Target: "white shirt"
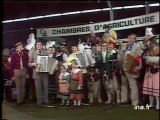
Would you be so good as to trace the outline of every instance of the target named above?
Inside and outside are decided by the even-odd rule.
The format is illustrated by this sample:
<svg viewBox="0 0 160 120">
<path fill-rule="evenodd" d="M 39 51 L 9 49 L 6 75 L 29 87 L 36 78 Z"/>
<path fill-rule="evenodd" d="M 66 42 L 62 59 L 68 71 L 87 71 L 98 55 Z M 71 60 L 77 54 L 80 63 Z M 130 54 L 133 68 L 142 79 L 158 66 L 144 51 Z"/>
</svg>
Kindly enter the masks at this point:
<svg viewBox="0 0 160 120">
<path fill-rule="evenodd" d="M 66 55 L 68 54 L 63 53 L 62 57 L 63 59 L 63 61 L 67 61 L 68 56 Z"/>
<path fill-rule="evenodd" d="M 52 57 L 53 55 L 54 54 L 49 54 L 49 57 Z"/>
<path fill-rule="evenodd" d="M 106 55 L 107 51 L 102 51 L 102 53 L 103 63 L 105 63 L 106 59 Z"/>
<path fill-rule="evenodd" d="M 11 61 L 11 57 L 9 57 L 8 60 L 9 64 Z"/>
</svg>

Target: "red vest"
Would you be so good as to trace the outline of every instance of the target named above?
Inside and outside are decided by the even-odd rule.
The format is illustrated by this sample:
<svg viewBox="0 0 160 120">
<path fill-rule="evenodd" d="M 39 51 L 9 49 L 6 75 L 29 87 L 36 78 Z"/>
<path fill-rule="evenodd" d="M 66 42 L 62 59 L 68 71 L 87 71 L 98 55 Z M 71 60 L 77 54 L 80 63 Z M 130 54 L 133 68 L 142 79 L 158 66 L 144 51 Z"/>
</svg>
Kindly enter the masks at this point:
<svg viewBox="0 0 160 120">
<path fill-rule="evenodd" d="M 14 69 L 20 69 L 20 56 L 18 52 L 17 51 L 11 54 L 11 64 L 10 62 L 11 66 L 11 75 L 13 78 L 14 74 Z M 22 54 L 22 58 L 23 68 L 27 69 L 28 67 L 29 56 L 28 56 L 27 52 L 23 51 Z"/>
</svg>

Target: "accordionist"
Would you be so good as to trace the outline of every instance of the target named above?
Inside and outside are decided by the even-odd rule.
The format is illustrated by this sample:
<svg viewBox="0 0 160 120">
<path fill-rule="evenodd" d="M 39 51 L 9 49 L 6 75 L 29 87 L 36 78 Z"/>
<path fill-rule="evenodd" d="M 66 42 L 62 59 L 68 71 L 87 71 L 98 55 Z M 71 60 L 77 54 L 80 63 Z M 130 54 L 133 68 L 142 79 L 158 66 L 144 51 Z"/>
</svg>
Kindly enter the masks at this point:
<svg viewBox="0 0 160 120">
<path fill-rule="evenodd" d="M 67 59 L 67 64 L 70 65 L 71 65 L 72 60 L 76 58 L 78 58 L 78 62 L 80 63 L 78 63 L 81 68 L 81 70 L 83 74 L 83 81 L 84 79 L 83 83 L 84 97 L 84 102 L 87 101 L 88 96 L 87 93 L 88 93 L 87 90 L 87 78 L 86 80 L 87 74 L 87 70 L 86 68 L 90 66 L 95 64 L 95 60 L 93 56 L 90 48 L 88 46 L 88 49 L 86 44 L 86 46 L 82 44 L 79 44 L 78 47 L 78 49 L 76 45 L 73 45 L 71 49 L 72 49 L 72 55 L 71 53 Z"/>
<path fill-rule="evenodd" d="M 94 66 L 95 62 L 95 59 L 92 51 L 90 46 L 89 46 L 85 43 L 81 43 L 83 44 L 79 44 L 78 47 L 79 51 L 77 52 L 76 56 L 79 60 L 83 68 L 86 68 L 90 66 Z"/>
</svg>

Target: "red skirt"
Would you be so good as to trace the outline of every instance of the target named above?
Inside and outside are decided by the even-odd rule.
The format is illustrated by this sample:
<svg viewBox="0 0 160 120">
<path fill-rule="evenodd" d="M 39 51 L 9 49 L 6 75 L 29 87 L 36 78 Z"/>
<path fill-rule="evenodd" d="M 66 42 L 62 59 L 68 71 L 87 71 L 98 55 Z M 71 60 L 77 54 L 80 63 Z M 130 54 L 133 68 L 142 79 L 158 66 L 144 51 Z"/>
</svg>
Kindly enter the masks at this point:
<svg viewBox="0 0 160 120">
<path fill-rule="evenodd" d="M 84 97 L 83 93 L 75 93 L 77 94 L 71 93 L 70 95 L 70 99 L 78 100 L 83 99 L 84 99 Z"/>
</svg>

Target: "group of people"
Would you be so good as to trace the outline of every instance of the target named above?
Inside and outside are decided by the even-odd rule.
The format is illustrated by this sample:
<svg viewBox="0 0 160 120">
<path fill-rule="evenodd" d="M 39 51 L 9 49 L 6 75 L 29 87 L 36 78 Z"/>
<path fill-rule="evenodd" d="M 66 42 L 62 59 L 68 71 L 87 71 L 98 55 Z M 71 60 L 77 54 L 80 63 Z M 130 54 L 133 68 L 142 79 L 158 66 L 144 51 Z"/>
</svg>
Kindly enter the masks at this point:
<svg viewBox="0 0 160 120">
<path fill-rule="evenodd" d="M 142 101 L 145 95 L 149 95 L 149 101 L 150 107 L 154 107 L 156 105 L 155 109 L 159 109 L 159 42 L 154 35 L 147 36 L 140 44 L 136 43 L 136 34 L 129 34 L 126 43 L 121 44 L 115 49 L 115 42 L 108 42 L 103 40 L 103 42 L 98 41 L 97 43 L 88 45 L 89 47 L 83 48 L 79 45 L 72 45 L 71 48 L 72 53 L 69 54 L 65 45 L 61 45 L 61 51 L 56 54 L 54 46 L 47 49 L 43 49 L 43 45 L 41 41 L 36 41 L 35 48 L 28 53 L 24 50 L 23 43 L 19 42 L 15 44 L 16 51 L 12 53 L 10 62 L 11 68 L 11 79 L 15 81 L 17 93 L 17 105 L 20 105 L 24 103 L 25 88 L 25 84 L 26 80 L 29 76 L 28 71 L 28 67 L 32 68 L 33 72 L 32 78 L 34 78 L 37 103 L 39 105 L 48 105 L 49 102 L 48 97 L 48 85 L 53 84 L 57 86 L 57 98 L 62 99 L 61 105 L 71 105 L 72 102 L 74 106 L 81 106 L 81 100 L 87 100 L 88 97 L 87 92 L 87 72 L 90 67 L 93 67 L 102 71 L 106 71 L 109 79 L 112 79 L 112 73 L 117 69 L 120 76 L 121 86 L 121 98 L 120 103 L 123 104 L 128 103 L 130 99 L 132 105 L 138 105 Z M 46 56 L 54 58 L 58 63 L 57 67 L 55 71 L 51 76 L 48 72 L 39 72 L 35 70 L 38 65 L 37 60 L 37 56 Z M 114 68 L 112 62 L 115 60 L 116 66 L 115 64 Z M 154 104 L 154 96 L 156 99 L 156 104 Z M 90 51 L 89 53 L 85 52 L 89 49 Z M 82 43 L 85 45 L 88 43 L 87 42 Z M 77 56 L 83 53 L 80 57 Z M 88 59 L 88 64 L 85 63 Z M 84 52 L 86 55 L 83 56 Z"/>
<path fill-rule="evenodd" d="M 25 49 L 24 51 L 23 43 L 19 42 L 15 44 L 16 50 L 16 51 L 11 54 L 10 64 L 11 68 L 11 79 L 15 81 L 16 88 L 17 92 L 17 105 L 20 105 L 24 103 L 25 90 L 25 86 L 26 80 L 29 76 L 29 74 L 28 67 L 32 68 L 33 71 L 32 76 L 33 80 L 34 78 L 36 92 L 37 104 L 40 105 L 49 105 L 48 102 L 48 86 L 49 84 L 53 84 L 57 81 L 56 80 L 53 75 L 48 74 L 48 72 L 40 72 L 36 71 L 36 67 L 38 66 L 37 60 L 37 56 L 46 56 L 56 58 L 55 62 L 59 60 L 59 65 L 57 66 L 57 70 L 59 73 L 58 78 L 57 76 L 59 86 L 58 90 L 58 94 L 57 96 L 62 99 L 62 105 L 64 105 L 66 99 L 67 105 L 69 105 L 69 99 L 73 99 L 74 103 L 74 105 L 80 105 L 81 101 L 81 99 L 83 96 L 81 88 L 82 86 L 82 73 L 80 69 L 78 68 L 78 64 L 76 60 L 77 59 L 73 60 L 72 61 L 71 69 L 72 68 L 71 74 L 67 72 L 68 67 L 67 63 L 65 63 L 67 56 L 64 52 L 64 54 L 60 53 L 55 56 L 54 56 L 53 51 L 54 53 L 54 48 L 50 47 L 47 52 L 43 47 L 42 42 L 38 41 L 36 43 L 36 48 L 31 50 L 28 54 Z M 69 80 L 70 82 L 70 95 L 69 92 Z M 61 46 L 62 52 L 65 46 Z"/>
</svg>

